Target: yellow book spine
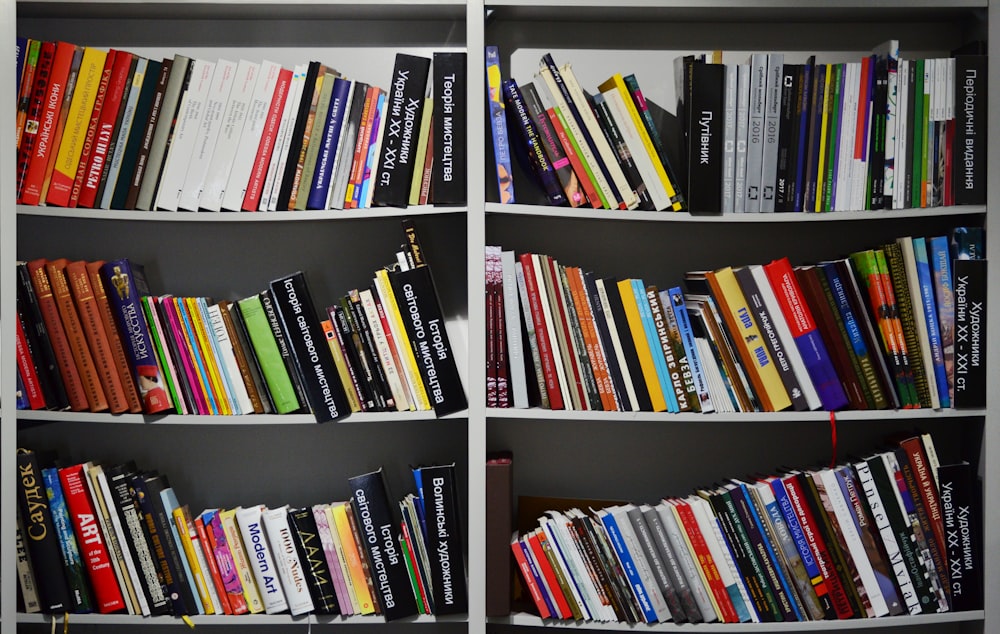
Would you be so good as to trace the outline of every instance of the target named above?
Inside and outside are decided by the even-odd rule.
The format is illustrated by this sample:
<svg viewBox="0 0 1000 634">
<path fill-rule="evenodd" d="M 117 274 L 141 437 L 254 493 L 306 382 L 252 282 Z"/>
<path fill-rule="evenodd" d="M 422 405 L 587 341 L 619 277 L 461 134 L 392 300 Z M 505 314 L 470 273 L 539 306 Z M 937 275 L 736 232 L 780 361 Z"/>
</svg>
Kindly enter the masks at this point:
<svg viewBox="0 0 1000 634">
<path fill-rule="evenodd" d="M 834 64 L 826 64 L 826 71 L 824 85 L 823 111 L 821 120 L 819 160 L 817 170 L 817 182 L 815 200 L 815 207 L 814 211 L 818 212 L 823 211 L 823 202 L 822 189 L 823 175 L 825 172 L 825 157 L 826 153 L 823 149 L 826 145 L 827 127 L 829 116 L 829 110 L 828 105 L 830 100 L 825 97 L 831 89 L 831 76 L 833 73 Z"/>
<path fill-rule="evenodd" d="M 183 298 L 164 296 L 160 301 L 170 302 L 183 329 L 181 335 L 182 343 L 185 347 L 190 358 L 193 360 L 198 357 L 195 350 L 197 343 L 194 338 L 193 323 L 192 324 L 192 331 L 189 335 L 185 325 L 185 321 L 191 321 L 184 319 L 184 314 L 189 312 Z M 193 382 L 192 389 L 197 389 L 201 394 L 203 399 L 210 411 L 206 413 L 211 413 L 213 398 L 209 391 L 209 386 L 201 380 L 196 370 L 198 380 Z"/>
<path fill-rule="evenodd" d="M 667 407 L 657 374 L 651 352 L 648 345 L 638 308 L 632 288 L 631 280 L 622 280 L 617 283 L 629 328 L 637 353 L 643 376 L 650 398 L 654 412 L 666 411 Z"/>
<path fill-rule="evenodd" d="M 46 198 L 48 204 L 58 206 L 68 206 L 82 151 L 103 70 L 108 53 L 88 46 L 84 51 L 78 76 L 54 166 Z"/>
<path fill-rule="evenodd" d="M 648 132 L 621 74 L 617 73 L 598 87 L 602 91 L 616 89 L 621 96 L 630 117 L 638 133 L 644 147 L 650 158 L 657 175 L 672 203 L 671 208 L 679 212 L 682 208 L 681 202 L 674 202 L 677 197 L 676 189 L 669 178 Z"/>
<path fill-rule="evenodd" d="M 387 271 L 383 269 L 376 272 L 375 277 L 376 288 L 389 322 L 396 347 L 402 358 L 404 376 L 410 386 L 418 410 L 430 410 L 431 406 L 427 392 L 422 380 L 410 340 L 407 334 L 395 296 L 392 290 Z"/>
<path fill-rule="evenodd" d="M 339 533 L 336 524 L 336 519 L 333 510 L 333 505 L 327 504 L 323 504 L 323 510 L 327 517 L 328 525 L 332 534 L 332 541 L 336 552 L 337 560 L 345 585 L 346 590 L 351 604 L 350 614 L 356 614 L 360 613 L 360 606 L 347 560 L 344 546 L 341 541 Z M 348 612 L 342 608 L 342 614 Z"/>
<path fill-rule="evenodd" d="M 246 554 L 235 518 L 236 509 L 219 511 L 219 515 L 227 540 L 227 544 L 234 559 L 246 602 L 250 613 L 255 614 L 264 612 L 264 607 Z"/>
<path fill-rule="evenodd" d="M 181 544 L 186 556 L 206 614 L 215 614 L 215 607 L 209 592 L 206 579 L 193 545 L 192 536 L 193 526 L 189 526 L 189 516 L 185 507 L 180 507 L 173 510 L 172 514 L 180 538 Z"/>
<path fill-rule="evenodd" d="M 408 199 L 408 205 L 418 205 L 421 186 L 428 147 L 428 141 L 430 137 L 433 105 L 433 98 L 425 98 L 418 138 L 416 155 L 413 163 L 414 167 Z"/>
<path fill-rule="evenodd" d="M 348 402 L 349 408 L 351 412 L 360 412 L 361 408 L 360 403 L 348 370 L 338 338 L 338 334 L 331 320 L 322 320 L 321 325 L 336 366 L 339 379 L 344 389 Z"/>
<path fill-rule="evenodd" d="M 730 266 L 715 272 L 714 276 L 725 301 L 724 309 L 728 310 L 731 318 L 730 323 L 735 325 L 736 330 L 733 334 L 738 347 L 742 347 L 745 353 L 743 357 L 745 363 L 751 365 L 746 369 L 752 377 L 756 374 L 759 379 L 759 390 L 762 403 L 767 411 L 781 411 L 791 406 L 791 401 L 781 379 L 779 371 L 765 344 L 765 340 L 754 319 L 749 305 Z"/>
<path fill-rule="evenodd" d="M 345 552 L 355 593 L 358 599 L 360 614 L 373 614 L 375 610 L 372 596 L 369 592 L 363 569 L 361 564 L 359 548 L 364 547 L 355 543 L 347 515 L 347 507 L 343 504 L 332 505 L 332 511 L 340 540 Z"/>
<path fill-rule="evenodd" d="M 197 344 L 205 361 L 206 370 L 209 380 L 209 386 L 207 386 L 212 392 L 219 406 L 220 412 L 225 415 L 232 415 L 233 411 L 219 372 L 219 363 L 209 339 L 198 298 L 188 297 L 183 299 L 191 317 L 192 325 L 197 340 Z"/>
</svg>

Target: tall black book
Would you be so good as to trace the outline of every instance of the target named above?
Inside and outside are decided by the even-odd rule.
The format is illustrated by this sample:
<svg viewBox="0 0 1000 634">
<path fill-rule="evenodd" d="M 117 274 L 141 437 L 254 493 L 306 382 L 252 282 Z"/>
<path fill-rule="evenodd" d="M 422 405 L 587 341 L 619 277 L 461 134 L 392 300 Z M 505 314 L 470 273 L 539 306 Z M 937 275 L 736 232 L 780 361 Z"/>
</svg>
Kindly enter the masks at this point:
<svg viewBox="0 0 1000 634">
<path fill-rule="evenodd" d="M 299 370 L 307 402 L 318 422 L 331 421 L 350 413 L 333 358 L 324 336 L 303 272 L 300 271 L 270 282 L 271 297 L 283 327 L 292 356 Z"/>
<path fill-rule="evenodd" d="M 367 558 L 376 596 L 385 619 L 389 621 L 418 614 L 417 606 L 402 550 L 397 539 L 400 523 L 394 511 L 395 505 L 390 503 L 390 498 L 381 467 L 373 472 L 352 477 L 348 480 L 352 496 L 352 508 Z"/>
<path fill-rule="evenodd" d="M 373 205 L 406 207 L 417 152 L 416 148 L 424 101 L 425 90 L 431 59 L 399 53 L 396 57 L 391 86 L 386 103 L 386 125 L 373 197 Z"/>
<path fill-rule="evenodd" d="M 955 59 L 955 112 L 956 116 L 953 166 L 954 204 L 986 204 L 987 176 L 988 78 L 988 58 L 984 55 L 957 55 Z"/>
<path fill-rule="evenodd" d="M 642 372 L 633 338 L 629 329 L 623 303 L 618 289 L 617 280 L 613 278 L 607 278 L 603 282 L 614 323 L 619 335 L 620 343 L 628 372 L 631 378 L 639 411 L 652 411 L 652 405 L 649 393 L 642 378 Z"/>
<path fill-rule="evenodd" d="M 167 514 L 159 493 L 169 486 L 164 477 L 153 473 L 137 474 L 131 478 L 130 484 L 133 495 L 142 514 L 144 526 L 157 561 L 160 575 L 170 597 L 173 615 L 177 616 L 198 614 L 197 604 L 184 568 L 183 557 L 179 546 L 173 538 L 171 528 L 174 520 Z"/>
<path fill-rule="evenodd" d="M 293 539 L 300 560 L 307 569 L 306 576 L 315 611 L 322 614 L 338 614 L 340 610 L 333 581 L 316 525 L 315 519 L 310 508 L 288 509 L 288 522 L 292 530 Z"/>
<path fill-rule="evenodd" d="M 987 340 L 987 259 L 957 259 L 953 261 L 954 311 L 954 396 L 952 405 L 956 408 L 977 408 L 986 406 L 987 386 L 986 348 Z"/>
<path fill-rule="evenodd" d="M 64 612 L 70 609 L 70 594 L 63 567 L 63 560 L 55 526 L 51 514 L 39 460 L 35 452 L 27 449 L 17 449 L 17 503 L 24 529 L 23 533 L 34 570 L 42 612 Z"/>
<path fill-rule="evenodd" d="M 18 284 L 16 293 L 16 302 L 18 313 L 23 315 L 23 329 L 33 351 L 33 358 L 39 373 L 47 407 L 54 410 L 63 410 L 69 407 L 68 397 L 59 370 L 55 355 L 25 261 L 17 263 Z M 51 390 L 51 394 L 46 389 L 47 385 Z"/>
<path fill-rule="evenodd" d="M 723 150 L 724 97 L 725 89 L 725 66 L 720 64 L 693 63 L 691 67 L 691 81 L 685 107 L 687 116 L 688 177 L 687 198 L 691 212 L 722 213 L 721 183 L 724 159 Z"/>
<path fill-rule="evenodd" d="M 292 188 L 295 183 L 295 174 L 298 169 L 298 159 L 301 153 L 304 134 L 309 112 L 312 105 L 315 88 L 321 64 L 313 60 L 308 66 L 307 74 L 304 82 L 300 102 L 296 105 L 297 111 L 294 127 L 291 132 L 291 139 L 287 154 L 288 159 L 285 164 L 280 180 L 280 187 L 275 208 L 280 211 L 288 209 Z"/>
<path fill-rule="evenodd" d="M 435 615 L 460 614 L 468 612 L 468 599 L 465 575 L 465 560 L 463 550 L 461 508 L 456 487 L 455 466 L 451 464 L 423 467 L 413 470 L 418 479 L 425 517 L 425 541 L 430 559 L 430 570 Z"/>
<path fill-rule="evenodd" d="M 955 611 L 983 609 L 983 553 L 981 525 L 981 496 L 973 468 L 968 462 L 938 466 L 938 479 L 941 505 L 945 534 L 950 586 L 951 608 Z"/>
<path fill-rule="evenodd" d="M 466 99 L 467 87 L 467 57 L 465 52 L 435 52 L 433 56 L 433 96 L 434 110 L 432 122 L 433 144 L 433 155 L 431 188 L 433 203 L 438 204 L 465 204 L 467 200 L 467 163 L 466 159 L 467 143 Z"/>
</svg>

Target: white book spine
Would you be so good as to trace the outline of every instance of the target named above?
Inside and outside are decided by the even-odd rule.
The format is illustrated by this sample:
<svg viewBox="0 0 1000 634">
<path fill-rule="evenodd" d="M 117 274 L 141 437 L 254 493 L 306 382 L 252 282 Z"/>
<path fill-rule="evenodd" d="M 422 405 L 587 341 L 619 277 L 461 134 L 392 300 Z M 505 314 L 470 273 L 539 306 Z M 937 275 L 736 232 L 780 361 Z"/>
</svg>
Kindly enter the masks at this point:
<svg viewBox="0 0 1000 634">
<path fill-rule="evenodd" d="M 244 414 L 253 412 L 253 406 L 249 396 L 237 362 L 232 342 L 222 316 L 220 308 L 216 303 L 207 307 L 209 319 L 219 349 L 222 369 L 225 373 L 232 391 L 234 404 L 234 414 Z"/>
<path fill-rule="evenodd" d="M 267 614 L 276 614 L 288 609 L 288 604 L 279 578 L 279 574 L 266 535 L 262 519 L 263 505 L 237 509 L 236 517 L 244 545 L 247 551 L 261 597 Z"/>
<path fill-rule="evenodd" d="M 877 47 L 874 51 L 877 60 L 885 59 L 887 68 L 887 98 L 886 109 L 884 113 L 877 113 L 885 115 L 884 151 L 884 174 L 883 195 L 888 196 L 894 196 L 895 184 L 895 175 L 896 139 L 898 131 L 898 79 L 899 45 L 898 40 L 890 40 Z"/>
<path fill-rule="evenodd" d="M 894 208 L 901 209 L 905 207 L 906 201 L 906 189 L 907 175 L 911 169 L 906 160 L 908 141 L 906 127 L 906 123 L 910 115 L 909 76 L 910 60 L 900 58 L 898 69 L 898 92 L 899 114 L 897 118 L 895 162 L 895 178 Z"/>
<path fill-rule="evenodd" d="M 781 310 L 780 304 L 761 265 L 750 265 L 750 269 L 765 305 L 772 317 L 775 331 L 782 342 L 785 353 L 806 400 L 809 410 L 819 409 L 822 404 L 817 391 L 809 375 L 804 362 Z"/>
<path fill-rule="evenodd" d="M 586 591 L 584 585 L 584 576 L 576 565 L 576 561 L 571 558 L 554 519 L 544 516 L 538 519 L 540 527 L 552 546 L 557 564 L 562 568 L 563 575 L 567 580 L 572 597 L 566 597 L 572 599 L 577 604 L 581 610 L 584 620 L 590 620 L 594 618 L 593 606 L 590 595 Z"/>
<path fill-rule="evenodd" d="M 763 140 L 763 148 L 761 162 L 761 189 L 760 212 L 775 212 L 775 197 L 777 178 L 777 161 L 781 112 L 781 98 L 783 67 L 784 57 L 783 53 L 769 53 L 767 57 L 766 89 Z"/>
<path fill-rule="evenodd" d="M 282 507 L 263 510 L 262 518 L 267 538 L 281 581 L 290 613 L 295 616 L 307 613 L 313 610 L 314 606 L 308 586 L 307 574 L 296 550 L 295 539 L 288 521 L 287 507 Z"/>
<path fill-rule="evenodd" d="M 102 469 L 97 474 L 97 481 L 102 495 L 108 508 L 112 527 L 118 537 L 118 542 L 122 553 L 126 568 L 136 595 L 140 613 L 144 616 L 150 616 L 150 608 L 141 584 L 139 571 L 129 545 L 130 541 L 118 515 L 113 501 L 115 498 L 112 494 L 106 475 Z"/>
<path fill-rule="evenodd" d="M 736 146 L 734 172 L 734 212 L 742 213 L 747 211 L 747 173 L 750 95 L 750 66 L 746 64 L 737 64 L 737 73 Z"/>
<path fill-rule="evenodd" d="M 281 69 L 281 65 L 273 62 L 265 61 L 261 63 L 260 74 L 247 110 L 246 118 L 224 191 L 221 208 L 225 210 L 240 211 L 242 206 L 264 128 L 266 124 L 269 109 Z"/>
<path fill-rule="evenodd" d="M 856 134 L 858 93 L 859 87 L 858 78 L 860 67 L 860 63 L 846 63 L 843 72 L 842 100 L 837 161 L 837 172 L 834 207 L 835 211 L 846 211 L 851 209 L 852 199 L 851 191 L 855 174 L 853 165 Z"/>
<path fill-rule="evenodd" d="M 302 64 L 294 67 L 288 96 L 285 102 L 281 117 L 274 148 L 266 175 L 263 192 L 257 211 L 276 211 L 276 203 L 280 190 L 293 130 L 297 118 L 299 103 L 301 99 L 309 64 Z"/>
<path fill-rule="evenodd" d="M 761 211 L 762 187 L 762 171 L 764 148 L 764 131 L 766 114 L 768 59 L 767 53 L 755 53 L 751 56 L 750 65 L 749 92 L 749 118 L 746 181 L 746 213 L 757 213 Z"/>
<path fill-rule="evenodd" d="M 213 368 L 220 381 L 222 390 L 221 398 L 225 401 L 220 403 L 220 410 L 230 414 L 237 414 L 244 413 L 239 410 L 229 376 L 225 369 L 222 354 L 218 342 L 211 324 L 211 319 L 206 298 L 196 298 L 194 303 L 204 325 L 207 342 L 209 346 L 205 362 Z"/>
<path fill-rule="evenodd" d="M 118 558 L 121 553 L 119 534 L 108 523 L 109 517 L 105 517 L 106 505 L 106 499 L 96 483 L 96 474 L 102 471 L 101 466 L 89 462 L 83 464 L 83 479 L 96 513 L 97 525 L 102 536 L 105 548 L 129 614 L 137 614 L 139 610 L 132 584 L 132 580 L 124 566 L 123 558 Z M 81 556 L 85 555 L 81 547 Z"/>
<path fill-rule="evenodd" d="M 870 561 L 867 556 L 861 537 L 852 516 L 853 512 L 843 494 L 836 473 L 830 469 L 823 469 L 814 474 L 819 477 L 823 484 L 840 527 L 840 531 L 847 545 L 850 556 L 853 560 L 859 576 L 869 599 L 873 613 L 868 615 L 878 617 L 888 615 L 888 608 L 876 578 Z"/>
<path fill-rule="evenodd" d="M 241 60 L 236 69 L 230 92 L 220 123 L 214 151 L 204 176 L 198 202 L 198 207 L 211 211 L 220 211 L 224 196 L 226 186 L 243 130 L 247 113 L 260 73 L 260 64 L 246 60 Z"/>
<path fill-rule="evenodd" d="M 615 87 L 602 93 L 611 112 L 644 183 L 656 210 L 670 209 L 672 203 L 662 183 L 657 174 L 650 155 L 646 150 L 620 92 Z"/>
<path fill-rule="evenodd" d="M 617 325 L 613 316 L 604 280 L 598 279 L 595 283 L 603 311 L 607 321 L 614 354 L 617 358 L 619 366 L 625 386 L 628 403 L 628 411 L 638 411 L 639 407 L 634 385 L 628 368 Z M 623 405 L 621 409 L 626 410 Z"/>
<path fill-rule="evenodd" d="M 380 319 L 374 297 L 370 289 L 364 289 L 359 292 L 362 307 L 368 320 L 378 356 L 378 361 L 382 366 L 394 400 L 397 411 L 407 411 L 413 409 L 408 391 L 404 386 L 401 374 L 397 367 Z"/>
<path fill-rule="evenodd" d="M 555 330 L 554 321 L 551 308 L 548 301 L 548 297 L 545 291 L 548 285 L 543 270 L 543 260 L 536 254 L 532 254 L 533 267 L 547 331 L 551 349 L 557 374 L 560 392 L 564 396 L 563 401 L 565 409 L 569 410 L 573 409 L 572 401 L 567 383 L 566 370 L 563 366 L 559 343 Z"/>
<path fill-rule="evenodd" d="M 718 618 L 708 593 L 699 565 L 695 560 L 685 538 L 674 508 L 669 502 L 663 500 L 656 508 L 675 554 L 680 562 L 685 575 L 703 619 L 707 623 L 716 622 Z"/>
<path fill-rule="evenodd" d="M 189 85 L 182 98 L 157 191 L 155 208 L 171 211 L 176 211 L 187 171 L 204 114 L 206 101 L 215 67 L 215 62 L 197 59 L 192 61 L 192 69 Z"/>
<path fill-rule="evenodd" d="M 184 210 L 197 211 L 199 207 L 199 200 L 223 123 L 223 111 L 227 105 L 237 69 L 236 63 L 221 59 L 216 62 L 215 69 L 205 103 L 204 113 L 188 166 L 178 202 L 178 208 Z"/>
<path fill-rule="evenodd" d="M 124 109 L 118 129 L 114 152 L 111 158 L 104 191 L 101 200 L 97 206 L 102 209 L 109 209 L 117 181 L 121 174 L 122 162 L 126 144 L 133 125 L 137 104 L 148 66 L 148 59 L 138 57 L 136 63 L 131 84 L 129 88 Z"/>
<path fill-rule="evenodd" d="M 730 63 L 726 65 L 724 92 L 723 154 L 722 207 L 723 213 L 733 213 L 735 209 L 735 175 L 737 124 L 738 94 L 738 65 Z"/>
<path fill-rule="evenodd" d="M 502 285 L 504 301 L 506 341 L 507 347 L 507 357 L 510 367 L 510 384 L 513 408 L 528 408 L 527 383 L 524 362 L 524 347 L 521 336 L 520 317 L 520 311 L 516 278 L 515 255 L 513 251 L 501 251 Z"/>
</svg>

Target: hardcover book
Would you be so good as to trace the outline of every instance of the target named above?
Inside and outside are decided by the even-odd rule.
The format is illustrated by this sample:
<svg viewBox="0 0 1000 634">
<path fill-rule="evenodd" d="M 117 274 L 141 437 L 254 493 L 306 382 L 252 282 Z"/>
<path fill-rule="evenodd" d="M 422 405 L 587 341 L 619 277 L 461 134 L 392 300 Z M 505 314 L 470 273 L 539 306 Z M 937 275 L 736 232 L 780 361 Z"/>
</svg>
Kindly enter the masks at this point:
<svg viewBox="0 0 1000 634">
<path fill-rule="evenodd" d="M 23 533 L 36 577 L 41 610 L 48 612 L 68 611 L 72 605 L 57 534 L 51 513 L 39 460 L 34 450 L 17 449 L 17 504 L 24 529 Z M 86 544 L 81 542 L 82 547 L 86 550 Z"/>
<path fill-rule="evenodd" d="M 687 194 L 688 204 L 692 212 L 722 213 L 722 193 L 724 157 L 723 137 L 726 67 L 720 64 L 694 63 L 691 69 L 691 84 L 686 106 L 689 127 L 686 132 L 688 141 L 688 181 Z"/>
<path fill-rule="evenodd" d="M 431 186 L 434 204 L 465 204 L 467 199 L 467 163 L 466 159 L 467 133 L 466 110 L 467 94 L 467 56 L 465 52 L 435 52 L 433 56 L 433 93 L 434 113 L 431 126 L 433 138 L 432 144 L 434 157 L 432 167 Z"/>
<path fill-rule="evenodd" d="M 261 518 L 266 534 L 272 557 L 277 569 L 290 613 L 295 616 L 311 612 L 314 608 L 306 572 L 298 553 L 293 532 L 288 520 L 288 510 L 286 506 L 263 510 Z"/>
<path fill-rule="evenodd" d="M 956 259 L 953 263 L 954 289 L 954 408 L 986 407 L 988 390 L 985 348 L 988 340 L 987 329 L 987 259 Z"/>
<path fill-rule="evenodd" d="M 511 168 L 507 125 L 504 110 L 504 101 L 501 88 L 501 77 L 499 51 L 496 46 L 486 46 L 486 74 L 488 91 L 487 95 L 490 112 L 490 126 L 494 151 L 496 173 L 500 203 L 515 203 L 513 179 Z"/>
<path fill-rule="evenodd" d="M 289 608 L 281 583 L 269 540 L 265 535 L 265 527 L 262 521 L 262 516 L 265 509 L 262 505 L 237 509 L 236 519 L 246 548 L 253 553 L 250 564 L 267 614 L 279 613 Z"/>
<path fill-rule="evenodd" d="M 454 463 L 442 465 L 421 467 L 414 470 L 415 476 L 419 474 L 420 492 L 426 523 L 424 536 L 431 561 L 430 570 L 435 615 L 460 614 L 468 612 L 468 604 L 461 522 L 461 508 Z"/>
<path fill-rule="evenodd" d="M 960 55 L 955 57 L 954 98 L 956 104 L 962 104 L 956 109 L 954 148 L 961 148 L 961 160 L 954 160 L 952 180 L 955 184 L 954 197 L 955 204 L 985 204 L 987 185 L 986 179 L 987 161 L 986 145 L 988 121 L 987 81 L 988 77 L 988 57 L 984 55 Z"/>
<path fill-rule="evenodd" d="M 398 523 L 381 468 L 372 472 L 352 477 L 348 480 L 353 496 L 352 507 L 373 577 L 382 614 L 389 621 L 417 614 L 417 606 L 397 537 L 399 524 Z"/>
<path fill-rule="evenodd" d="M 335 580 L 324 552 L 324 546 L 320 537 L 316 521 L 311 508 L 288 509 L 287 517 L 299 559 L 304 571 L 315 611 L 324 614 L 336 614 L 340 612 L 335 586 Z"/>
</svg>

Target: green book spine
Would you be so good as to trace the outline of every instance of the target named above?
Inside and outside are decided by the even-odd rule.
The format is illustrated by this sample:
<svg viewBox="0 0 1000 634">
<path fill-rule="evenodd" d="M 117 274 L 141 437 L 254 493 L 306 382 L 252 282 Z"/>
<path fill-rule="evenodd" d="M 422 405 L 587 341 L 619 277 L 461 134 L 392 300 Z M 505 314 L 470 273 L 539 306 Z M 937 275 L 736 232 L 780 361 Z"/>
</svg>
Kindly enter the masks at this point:
<svg viewBox="0 0 1000 634">
<path fill-rule="evenodd" d="M 160 322 L 151 305 L 153 299 L 149 296 L 141 298 L 142 308 L 147 321 L 150 326 L 150 332 L 161 368 L 172 400 L 178 413 L 183 413 L 181 404 L 185 401 L 174 379 L 174 373 L 168 370 L 174 365 L 168 358 L 169 353 L 166 347 L 166 343 L 161 336 Z"/>
<path fill-rule="evenodd" d="M 916 64 L 915 77 L 915 85 L 913 91 L 914 97 L 912 105 L 913 131 L 913 149 L 911 165 L 912 172 L 911 191 L 912 200 L 911 207 L 916 208 L 922 207 L 921 186 L 924 175 L 924 167 L 926 160 L 924 141 L 924 102 L 923 98 L 924 70 L 925 60 L 916 60 L 910 63 Z"/>
<path fill-rule="evenodd" d="M 299 409 L 298 399 L 276 342 L 259 296 L 255 295 L 238 302 L 252 345 L 256 353 L 277 413 L 282 414 L 293 412 Z"/>
</svg>

